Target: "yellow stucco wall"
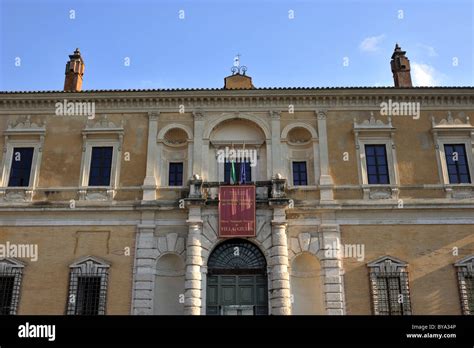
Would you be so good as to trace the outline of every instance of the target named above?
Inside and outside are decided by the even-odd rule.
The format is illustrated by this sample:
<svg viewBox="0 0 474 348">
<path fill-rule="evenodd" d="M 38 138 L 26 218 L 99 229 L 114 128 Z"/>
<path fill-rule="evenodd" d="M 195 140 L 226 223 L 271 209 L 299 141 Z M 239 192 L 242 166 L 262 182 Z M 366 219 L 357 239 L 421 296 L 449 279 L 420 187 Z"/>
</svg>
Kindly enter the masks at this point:
<svg viewBox="0 0 474 348">
<path fill-rule="evenodd" d="M 365 244 L 365 260 L 359 262 L 353 258 L 343 258 L 347 314 L 372 314 L 371 295 L 369 284 L 369 273 L 367 263 L 387 254 L 408 263 L 409 280 L 412 308 L 413 314 L 440 314 L 455 315 L 461 313 L 458 285 L 454 263 L 472 253 L 474 248 L 474 225 L 402 225 L 362 226 L 341 226 L 342 244 Z M 459 255 L 453 256 L 453 247 L 458 247 Z"/>
<path fill-rule="evenodd" d="M 7 240 L 12 244 L 38 244 L 38 259 L 35 263 L 29 259 L 18 259 L 25 263 L 21 288 L 18 314 L 31 315 L 41 314 L 48 315 L 61 315 L 66 313 L 66 309 L 69 285 L 69 265 L 85 256 L 94 256 L 110 263 L 106 314 L 121 314 L 125 315 L 130 313 L 131 299 L 132 275 L 136 226 L 62 226 L 60 227 L 0 227 L 0 243 L 5 244 Z M 125 247 L 129 247 L 130 255 L 125 256 Z"/>
</svg>

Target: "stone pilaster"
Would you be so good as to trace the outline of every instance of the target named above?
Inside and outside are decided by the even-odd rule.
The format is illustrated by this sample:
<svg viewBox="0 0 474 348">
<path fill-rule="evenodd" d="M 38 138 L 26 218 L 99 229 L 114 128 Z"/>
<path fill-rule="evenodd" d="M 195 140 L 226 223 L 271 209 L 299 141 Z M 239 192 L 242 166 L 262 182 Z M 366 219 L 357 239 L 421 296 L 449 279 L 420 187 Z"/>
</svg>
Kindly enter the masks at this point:
<svg viewBox="0 0 474 348">
<path fill-rule="evenodd" d="M 202 279 L 201 266 L 203 265 L 202 254 L 202 244 L 201 240 L 203 224 L 201 216 L 201 206 L 189 206 L 189 218 L 187 221 L 189 229 L 186 246 L 186 262 L 185 285 L 185 290 L 184 294 L 185 298 L 184 309 L 184 313 L 188 315 L 200 315 L 202 306 Z"/>
<path fill-rule="evenodd" d="M 280 142 L 281 134 L 281 112 L 277 111 L 270 111 L 271 121 L 271 152 L 272 176 L 282 173 L 281 152 L 281 140 Z"/>
<path fill-rule="evenodd" d="M 272 269 L 271 274 L 270 305 L 271 309 L 270 313 L 276 315 L 287 315 L 291 314 L 290 289 L 288 266 L 289 262 L 288 257 L 287 232 L 287 225 L 284 207 L 279 206 L 274 208 L 274 214 L 272 222 L 272 243 L 270 265 Z"/>
<path fill-rule="evenodd" d="M 317 119 L 319 138 L 320 170 L 319 184 L 320 188 L 320 201 L 333 201 L 333 182 L 332 178 L 329 173 L 329 162 L 328 147 L 327 128 L 326 124 L 327 112 L 324 110 L 319 110 L 315 113 L 317 114 Z"/>
<path fill-rule="evenodd" d="M 203 152 L 203 144 L 204 122 L 204 117 L 201 111 L 193 111 L 194 123 L 194 131 L 193 137 L 194 141 L 193 146 L 193 169 L 192 173 L 199 175 L 201 178 L 203 174 L 202 172 Z"/>
<path fill-rule="evenodd" d="M 147 150 L 147 154 L 146 175 L 143 186 L 143 200 L 156 200 L 156 175 L 155 170 L 157 166 L 157 153 L 158 149 L 157 142 L 158 118 L 159 112 L 150 112 L 149 115 L 148 140 Z"/>
<path fill-rule="evenodd" d="M 135 261 L 133 279 L 132 312 L 135 315 L 152 315 L 154 310 L 153 304 L 155 273 L 154 265 L 158 252 L 155 241 L 154 233 L 155 227 L 150 224 L 142 224 L 138 226 L 135 254 Z"/>
<path fill-rule="evenodd" d="M 340 250 L 341 246 L 340 242 L 341 238 L 339 227 L 337 224 L 324 224 L 320 226 L 320 231 L 322 240 L 321 261 L 324 278 L 324 290 L 326 313 L 330 315 L 341 315 L 345 314 L 345 307 L 344 288 L 342 258 Z"/>
</svg>

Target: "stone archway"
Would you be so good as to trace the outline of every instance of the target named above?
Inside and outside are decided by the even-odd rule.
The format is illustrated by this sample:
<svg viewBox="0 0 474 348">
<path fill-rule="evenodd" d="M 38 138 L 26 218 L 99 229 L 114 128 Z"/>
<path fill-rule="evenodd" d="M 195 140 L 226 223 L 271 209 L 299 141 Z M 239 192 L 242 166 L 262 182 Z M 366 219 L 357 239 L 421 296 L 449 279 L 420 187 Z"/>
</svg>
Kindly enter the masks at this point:
<svg viewBox="0 0 474 348">
<path fill-rule="evenodd" d="M 244 239 L 230 239 L 221 243 L 213 250 L 208 259 L 207 280 L 207 287 L 206 314 L 213 315 L 268 315 L 268 309 L 267 263 L 263 254 L 257 246 Z"/>
</svg>

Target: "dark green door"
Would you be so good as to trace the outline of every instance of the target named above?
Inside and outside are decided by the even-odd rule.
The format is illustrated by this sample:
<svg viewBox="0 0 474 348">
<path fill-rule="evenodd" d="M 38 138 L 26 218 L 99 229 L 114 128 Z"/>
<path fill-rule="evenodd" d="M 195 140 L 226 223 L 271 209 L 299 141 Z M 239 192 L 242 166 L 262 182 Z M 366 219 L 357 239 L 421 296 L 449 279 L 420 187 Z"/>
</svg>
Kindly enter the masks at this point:
<svg viewBox="0 0 474 348">
<path fill-rule="evenodd" d="M 253 314 L 258 315 L 264 315 L 268 314 L 267 280 L 266 276 L 260 275 L 212 275 L 207 277 L 207 314 L 216 315 L 225 314 L 227 308 L 234 306 L 239 306 L 244 309 L 252 308 Z"/>
<path fill-rule="evenodd" d="M 208 266 L 206 312 L 209 315 L 268 315 L 268 294 L 266 268 L 266 262 L 264 257 L 260 250 L 253 244 L 241 239 L 233 239 L 224 242 L 217 246 L 209 258 Z"/>
</svg>

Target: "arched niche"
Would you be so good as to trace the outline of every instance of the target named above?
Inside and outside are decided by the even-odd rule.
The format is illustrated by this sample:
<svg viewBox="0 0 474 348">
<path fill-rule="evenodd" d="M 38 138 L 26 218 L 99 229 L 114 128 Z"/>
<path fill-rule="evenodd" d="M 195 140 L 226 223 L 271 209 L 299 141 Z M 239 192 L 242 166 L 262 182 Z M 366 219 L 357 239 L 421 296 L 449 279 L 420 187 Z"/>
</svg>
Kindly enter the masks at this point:
<svg viewBox="0 0 474 348">
<path fill-rule="evenodd" d="M 182 315 L 184 311 L 184 298 L 185 266 L 184 260 L 176 254 L 169 253 L 163 255 L 158 259 L 156 267 L 154 314 L 165 315 Z"/>
<path fill-rule="evenodd" d="M 325 314 L 323 283 L 321 273 L 321 266 L 319 261 L 315 256 L 308 253 L 302 253 L 294 258 L 291 264 L 290 283 L 293 302 L 292 305 L 292 314 L 297 315 L 321 315 Z"/>
</svg>

